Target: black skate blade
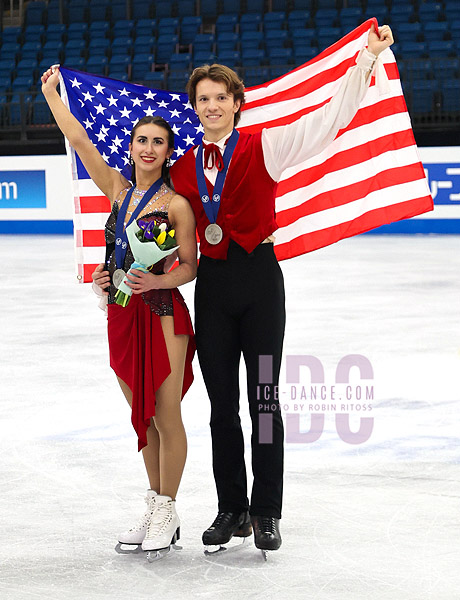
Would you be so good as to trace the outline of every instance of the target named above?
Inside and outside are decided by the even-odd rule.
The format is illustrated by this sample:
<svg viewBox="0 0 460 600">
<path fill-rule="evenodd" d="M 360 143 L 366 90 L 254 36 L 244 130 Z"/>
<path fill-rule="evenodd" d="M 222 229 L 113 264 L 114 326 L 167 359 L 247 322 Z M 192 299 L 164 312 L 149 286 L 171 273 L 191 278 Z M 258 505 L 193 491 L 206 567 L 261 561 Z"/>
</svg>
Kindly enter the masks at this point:
<svg viewBox="0 0 460 600">
<path fill-rule="evenodd" d="M 247 536 L 242 538 L 236 538 L 239 540 L 243 540 L 235 544 L 229 545 L 230 541 L 224 545 L 209 545 L 204 547 L 204 554 L 207 556 L 211 556 L 219 554 L 223 552 L 227 553 L 236 551 L 251 546 L 251 542 Z M 231 539 L 236 539 L 235 537 Z"/>
<path fill-rule="evenodd" d="M 127 555 L 132 554 L 138 554 L 143 552 L 142 549 L 141 544 L 124 544 L 119 542 L 115 547 L 115 551 L 119 554 Z"/>
</svg>

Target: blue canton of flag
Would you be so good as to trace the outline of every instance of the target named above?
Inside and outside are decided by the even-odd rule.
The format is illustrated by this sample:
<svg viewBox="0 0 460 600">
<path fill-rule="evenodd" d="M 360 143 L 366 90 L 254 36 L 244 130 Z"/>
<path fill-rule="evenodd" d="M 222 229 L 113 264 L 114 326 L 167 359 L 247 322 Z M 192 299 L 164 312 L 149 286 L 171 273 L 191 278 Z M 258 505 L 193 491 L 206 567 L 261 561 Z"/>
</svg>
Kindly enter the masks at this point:
<svg viewBox="0 0 460 600">
<path fill-rule="evenodd" d="M 155 90 L 139 85 L 119 81 L 92 74 L 61 67 L 60 74 L 65 85 L 64 100 L 66 95 L 70 110 L 83 126 L 92 142 L 98 150 L 107 164 L 123 174 L 129 180 L 132 171 L 129 162 L 129 146 L 131 130 L 140 119 L 146 116 L 161 116 L 169 123 L 175 134 L 175 151 L 171 158 L 172 164 L 190 148 L 200 143 L 204 131 L 185 93 L 173 93 L 162 90 Z M 77 172 L 79 178 L 89 178 L 86 171 L 77 155 Z"/>
</svg>

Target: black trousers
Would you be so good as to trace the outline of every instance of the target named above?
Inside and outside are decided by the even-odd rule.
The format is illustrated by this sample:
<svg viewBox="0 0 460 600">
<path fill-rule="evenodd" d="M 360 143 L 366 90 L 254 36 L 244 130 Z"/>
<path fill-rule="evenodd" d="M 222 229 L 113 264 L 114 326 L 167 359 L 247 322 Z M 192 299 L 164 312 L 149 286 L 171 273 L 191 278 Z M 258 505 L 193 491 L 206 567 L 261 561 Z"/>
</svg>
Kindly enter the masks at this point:
<svg viewBox="0 0 460 600">
<path fill-rule="evenodd" d="M 283 427 L 278 398 L 278 385 L 285 325 L 285 301 L 283 276 L 274 253 L 273 244 L 261 244 L 250 255 L 235 243 L 231 241 L 227 260 L 217 260 L 200 256 L 195 294 L 196 337 L 198 357 L 211 404 L 211 428 L 213 455 L 213 467 L 220 511 L 241 512 L 249 509 L 252 515 L 281 517 L 283 474 Z M 254 478 L 250 506 L 248 499 L 243 436 L 239 414 L 239 366 L 241 353 L 244 357 L 247 373 L 247 390 L 252 426 L 252 469 Z"/>
</svg>

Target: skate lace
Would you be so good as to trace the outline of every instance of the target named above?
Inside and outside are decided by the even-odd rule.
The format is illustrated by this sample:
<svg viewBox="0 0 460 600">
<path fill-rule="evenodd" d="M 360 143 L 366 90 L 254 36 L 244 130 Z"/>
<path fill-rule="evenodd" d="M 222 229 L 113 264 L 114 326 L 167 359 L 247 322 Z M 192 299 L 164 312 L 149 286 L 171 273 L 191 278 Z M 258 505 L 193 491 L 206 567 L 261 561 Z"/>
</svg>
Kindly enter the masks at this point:
<svg viewBox="0 0 460 600">
<path fill-rule="evenodd" d="M 218 528 L 223 525 L 225 525 L 229 522 L 232 517 L 232 513 L 223 512 L 219 512 L 211 526 L 211 528 Z"/>
<path fill-rule="evenodd" d="M 157 505 L 156 511 L 152 515 L 148 528 L 147 537 L 155 537 L 161 535 L 167 528 L 170 524 L 172 520 L 172 506 L 170 502 L 163 504 Z"/>
<path fill-rule="evenodd" d="M 146 498 L 145 497 L 145 501 L 148 507 L 146 512 L 141 516 L 139 520 L 128 532 L 136 532 L 141 531 L 148 526 L 150 520 L 154 510 L 155 510 L 155 505 L 151 503 L 152 499 Z"/>
<path fill-rule="evenodd" d="M 274 535 L 276 534 L 276 526 L 275 519 L 271 517 L 260 517 L 259 527 L 260 527 L 261 532 L 266 533 L 270 533 Z"/>
</svg>

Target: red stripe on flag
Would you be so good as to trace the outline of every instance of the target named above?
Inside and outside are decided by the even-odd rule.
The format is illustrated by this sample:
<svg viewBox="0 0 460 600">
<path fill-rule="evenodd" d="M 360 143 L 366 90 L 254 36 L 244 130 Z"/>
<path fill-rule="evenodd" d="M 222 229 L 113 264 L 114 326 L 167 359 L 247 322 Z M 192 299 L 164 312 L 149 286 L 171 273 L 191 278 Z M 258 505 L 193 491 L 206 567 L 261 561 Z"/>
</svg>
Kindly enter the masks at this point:
<svg viewBox="0 0 460 600">
<path fill-rule="evenodd" d="M 98 263 L 94 264 L 84 264 L 83 267 L 83 278 L 81 282 L 84 283 L 89 283 L 93 281 L 92 278 L 92 274 L 97 266 L 98 266 Z"/>
<path fill-rule="evenodd" d="M 280 228 L 291 224 L 298 219 L 321 211 L 340 206 L 359 200 L 365 199 L 367 195 L 378 190 L 406 183 L 413 181 L 417 181 L 424 178 L 424 172 L 419 162 L 411 165 L 400 167 L 395 167 L 379 173 L 377 175 L 348 186 L 328 191 L 320 194 L 314 198 L 308 199 L 301 205 L 280 211 L 277 215 L 277 223 Z"/>
<path fill-rule="evenodd" d="M 407 130 L 399 132 L 393 133 L 340 152 L 336 153 L 327 160 L 320 164 L 303 170 L 286 180 L 279 183 L 277 190 L 277 196 L 281 196 L 296 189 L 304 187 L 322 178 L 324 174 L 340 170 L 360 163 L 372 158 L 374 158 L 385 152 L 414 145 L 414 141 L 412 131 Z"/>
<path fill-rule="evenodd" d="M 347 237 L 351 237 L 370 230 L 382 225 L 412 217 L 433 209 L 433 202 L 431 196 L 426 196 L 395 205 L 373 210 L 353 220 L 329 228 L 306 234 L 283 244 L 276 245 L 275 250 L 278 260 L 285 260 L 324 247 Z"/>
<path fill-rule="evenodd" d="M 80 196 L 80 213 L 110 213 L 111 209 L 110 202 L 106 196 L 102 195 L 98 196 Z"/>
<path fill-rule="evenodd" d="M 105 237 L 104 230 L 83 230 L 82 233 L 83 242 L 83 246 L 88 247 L 105 247 Z"/>
</svg>

